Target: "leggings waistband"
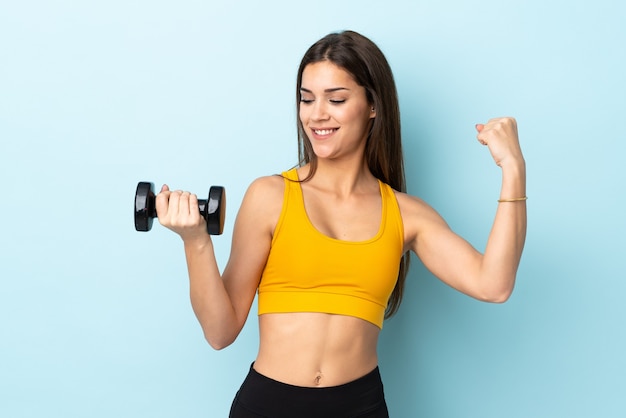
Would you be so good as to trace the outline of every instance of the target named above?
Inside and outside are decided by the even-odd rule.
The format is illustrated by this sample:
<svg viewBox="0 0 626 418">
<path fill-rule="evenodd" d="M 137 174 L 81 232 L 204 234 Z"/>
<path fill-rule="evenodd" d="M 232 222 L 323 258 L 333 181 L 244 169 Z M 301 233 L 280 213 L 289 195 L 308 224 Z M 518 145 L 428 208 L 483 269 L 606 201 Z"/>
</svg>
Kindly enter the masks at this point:
<svg viewBox="0 0 626 418">
<path fill-rule="evenodd" d="M 238 407 L 257 415 L 238 415 L 242 416 L 256 416 L 300 418 L 313 417 L 336 417 L 387 416 L 382 381 L 378 367 L 360 378 L 342 385 L 321 388 L 296 386 L 280 382 L 258 373 L 252 366 L 234 401 L 230 417 L 238 417 L 232 413 Z M 384 411 L 385 415 L 365 415 L 377 410 Z"/>
</svg>

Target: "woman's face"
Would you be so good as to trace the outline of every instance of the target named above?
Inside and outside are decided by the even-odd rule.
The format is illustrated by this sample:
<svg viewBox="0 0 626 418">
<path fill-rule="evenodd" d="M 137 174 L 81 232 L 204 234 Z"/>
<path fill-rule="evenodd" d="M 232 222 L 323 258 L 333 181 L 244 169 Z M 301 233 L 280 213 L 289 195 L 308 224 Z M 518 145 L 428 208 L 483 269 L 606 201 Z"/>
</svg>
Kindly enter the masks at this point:
<svg viewBox="0 0 626 418">
<path fill-rule="evenodd" d="M 377 115 L 367 99 L 365 89 L 356 83 L 351 75 L 345 70 L 328 61 L 322 61 L 305 66 L 302 76 L 302 81 L 300 90 L 301 98 L 299 117 L 305 132 L 311 143 L 316 156 L 323 159 L 337 159 L 364 153 L 365 144 L 372 120 Z"/>
</svg>

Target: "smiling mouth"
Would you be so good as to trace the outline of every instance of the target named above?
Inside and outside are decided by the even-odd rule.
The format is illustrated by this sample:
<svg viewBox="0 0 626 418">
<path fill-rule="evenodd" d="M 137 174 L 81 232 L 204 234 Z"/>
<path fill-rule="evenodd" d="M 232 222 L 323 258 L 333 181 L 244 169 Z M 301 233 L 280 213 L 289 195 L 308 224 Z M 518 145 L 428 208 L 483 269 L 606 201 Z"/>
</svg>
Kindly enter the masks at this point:
<svg viewBox="0 0 626 418">
<path fill-rule="evenodd" d="M 333 128 L 335 129 L 313 129 L 313 132 L 317 135 L 322 136 L 329 135 L 337 131 L 337 128 Z"/>
</svg>

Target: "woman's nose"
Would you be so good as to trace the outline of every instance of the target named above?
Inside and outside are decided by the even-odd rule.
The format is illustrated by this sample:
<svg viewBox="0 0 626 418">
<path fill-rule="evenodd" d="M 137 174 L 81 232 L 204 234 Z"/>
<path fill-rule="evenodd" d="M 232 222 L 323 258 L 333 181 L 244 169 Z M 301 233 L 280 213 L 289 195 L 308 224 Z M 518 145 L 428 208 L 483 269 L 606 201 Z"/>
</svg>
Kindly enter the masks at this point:
<svg viewBox="0 0 626 418">
<path fill-rule="evenodd" d="M 329 118 L 328 112 L 327 111 L 326 104 L 322 101 L 317 101 L 313 103 L 313 107 L 311 117 L 314 120 L 325 120 Z"/>
</svg>

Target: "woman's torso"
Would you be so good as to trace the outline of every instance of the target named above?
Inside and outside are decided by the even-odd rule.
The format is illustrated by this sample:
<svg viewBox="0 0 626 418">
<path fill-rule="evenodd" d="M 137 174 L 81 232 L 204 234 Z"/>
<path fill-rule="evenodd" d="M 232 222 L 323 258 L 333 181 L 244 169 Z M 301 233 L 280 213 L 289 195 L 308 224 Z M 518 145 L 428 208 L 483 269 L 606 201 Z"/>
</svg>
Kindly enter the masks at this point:
<svg viewBox="0 0 626 418">
<path fill-rule="evenodd" d="M 352 316 L 312 312 L 296 312 L 292 313 L 266 313 L 259 316 L 260 343 L 259 351 L 254 367 L 261 374 L 287 384 L 310 387 L 323 387 L 340 385 L 354 380 L 368 373 L 378 365 L 377 344 L 380 328 L 368 321 Z M 313 183 L 301 183 L 307 216 L 314 227 L 324 235 L 349 241 L 363 241 L 375 236 L 380 228 L 382 220 L 381 209 L 382 203 L 377 181 L 372 181 L 351 198 L 333 195 Z"/>
<path fill-rule="evenodd" d="M 319 313 L 281 313 L 279 314 L 264 314 L 259 317 L 260 342 L 259 351 L 254 367 L 260 373 L 273 379 L 296 386 L 315 387 L 337 386 L 354 380 L 366 374 L 375 368 L 378 362 L 376 348 L 379 330 L 375 325 L 357 318 L 347 316 Z"/>
</svg>

